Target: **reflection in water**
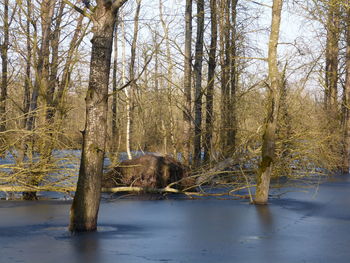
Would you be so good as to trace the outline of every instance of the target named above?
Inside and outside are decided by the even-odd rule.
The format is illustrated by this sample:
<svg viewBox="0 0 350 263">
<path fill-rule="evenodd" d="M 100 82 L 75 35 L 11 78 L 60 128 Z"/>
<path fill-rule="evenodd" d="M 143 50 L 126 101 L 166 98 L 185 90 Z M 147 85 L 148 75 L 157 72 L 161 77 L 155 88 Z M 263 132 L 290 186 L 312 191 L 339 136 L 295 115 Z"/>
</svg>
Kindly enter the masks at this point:
<svg viewBox="0 0 350 263">
<path fill-rule="evenodd" d="M 256 208 L 257 214 L 257 218 L 260 223 L 261 226 L 263 231 L 270 231 L 273 229 L 274 219 L 273 221 L 273 216 L 271 212 L 270 207 L 267 205 L 257 205 Z"/>
<path fill-rule="evenodd" d="M 99 246 L 99 242 L 100 240 L 98 236 L 98 233 L 80 233 L 73 236 L 72 235 L 71 243 L 76 253 L 75 254 L 80 256 L 79 262 L 98 262 L 100 261 Z"/>
</svg>

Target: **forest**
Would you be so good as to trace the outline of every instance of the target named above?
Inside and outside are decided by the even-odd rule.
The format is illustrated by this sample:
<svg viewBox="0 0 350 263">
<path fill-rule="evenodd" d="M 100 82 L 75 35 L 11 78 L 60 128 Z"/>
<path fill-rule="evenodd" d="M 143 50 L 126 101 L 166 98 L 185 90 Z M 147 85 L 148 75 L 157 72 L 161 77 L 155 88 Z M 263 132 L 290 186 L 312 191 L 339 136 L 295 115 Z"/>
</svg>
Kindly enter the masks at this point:
<svg viewBox="0 0 350 263">
<path fill-rule="evenodd" d="M 119 165 L 121 161 L 147 154 L 171 159 L 171 163 L 185 168 L 193 187 L 213 183 L 233 194 L 239 189 L 248 189 L 251 201 L 256 204 L 268 203 L 270 180 L 288 178 L 301 180 L 310 177 L 349 173 L 350 155 L 350 6 L 347 0 L 275 0 L 271 1 L 233 0 L 157 0 L 81 0 L 1 0 L 0 7 L 1 92 L 0 97 L 0 192 L 21 192 L 24 200 L 35 200 L 39 191 L 74 192 L 78 179 L 78 184 L 71 211 L 71 229 L 78 231 L 95 230 L 101 191 L 101 180 L 103 172 Z M 165 190 L 184 192 L 165 185 Z"/>
</svg>

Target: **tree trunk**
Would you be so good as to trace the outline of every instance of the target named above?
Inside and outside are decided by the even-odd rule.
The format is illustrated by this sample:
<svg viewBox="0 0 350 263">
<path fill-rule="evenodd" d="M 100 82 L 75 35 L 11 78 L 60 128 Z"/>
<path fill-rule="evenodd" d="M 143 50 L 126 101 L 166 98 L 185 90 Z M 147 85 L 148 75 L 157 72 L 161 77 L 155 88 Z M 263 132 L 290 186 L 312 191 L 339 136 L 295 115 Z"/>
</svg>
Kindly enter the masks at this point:
<svg viewBox="0 0 350 263">
<path fill-rule="evenodd" d="M 210 6 L 211 28 L 211 40 L 209 52 L 208 71 L 208 83 L 206 97 L 206 122 L 205 141 L 203 146 L 204 148 L 204 160 L 209 161 L 211 156 L 212 148 L 213 124 L 213 99 L 215 78 L 216 60 L 217 38 L 218 33 L 217 30 L 217 11 L 216 0 L 210 0 Z"/>
<path fill-rule="evenodd" d="M 120 7 L 127 0 L 121 0 L 112 2 L 98 1 L 93 14 L 92 45 L 89 85 L 86 98 L 86 117 L 85 128 L 83 132 L 83 141 L 81 161 L 76 193 L 71 207 L 70 224 L 69 229 L 74 232 L 89 231 L 95 231 L 97 228 L 97 221 L 101 191 L 101 178 L 102 174 L 107 132 L 108 89 L 113 39 L 113 35 L 117 12 Z"/>
<path fill-rule="evenodd" d="M 38 53 L 38 57 L 37 62 L 35 66 L 35 83 L 33 89 L 32 96 L 30 101 L 28 117 L 27 123 L 27 127 L 26 127 L 28 131 L 33 131 L 35 127 L 35 122 L 38 105 L 38 99 L 40 90 L 48 92 L 49 82 L 49 69 L 50 47 L 51 26 L 54 9 L 55 1 L 50 0 L 42 1 L 40 8 L 42 32 L 42 36 L 40 49 Z M 23 192 L 23 200 L 37 200 L 36 192 Z M 29 176 L 28 180 L 28 184 L 37 186 L 39 183 L 36 177 Z M 31 141 L 32 146 L 35 140 L 32 136 Z M 44 160 L 47 156 L 42 157 Z M 43 147 L 46 152 L 46 147 Z M 26 149 L 29 151 L 32 149 Z"/>
<path fill-rule="evenodd" d="M 172 61 L 171 54 L 170 40 L 169 31 L 169 26 L 166 25 L 166 21 L 165 20 L 164 21 L 162 0 L 159 0 L 159 8 L 160 18 L 166 42 L 166 46 L 167 68 L 168 66 L 167 73 L 167 90 L 166 95 L 167 93 L 168 106 L 169 118 L 168 116 L 169 121 L 169 125 L 164 129 L 165 133 L 166 137 L 169 131 L 173 155 L 176 156 L 177 152 L 175 138 L 174 134 L 175 130 L 175 124 L 173 108 L 172 95 L 173 72 L 174 64 Z M 164 152 L 166 155 L 167 151 L 167 147 L 164 147 Z M 163 124 L 164 126 L 164 121 Z"/>
<path fill-rule="evenodd" d="M 266 122 L 263 136 L 263 140 L 261 162 L 259 165 L 256 193 L 254 203 L 257 204 L 267 204 L 269 191 L 270 181 L 275 155 L 275 141 L 279 107 L 280 101 L 280 86 L 281 84 L 277 61 L 277 49 L 279 36 L 281 16 L 282 6 L 282 0 L 273 0 L 272 16 L 271 29 L 268 50 L 269 85 L 268 96 L 268 105 Z"/>
<path fill-rule="evenodd" d="M 6 130 L 6 102 L 7 98 L 8 78 L 8 60 L 9 38 L 9 0 L 4 0 L 3 26 L 3 43 L 0 43 L 0 48 L 2 63 L 2 74 L 1 81 L 0 108 L 0 132 L 2 132 Z"/>
<path fill-rule="evenodd" d="M 192 0 L 186 0 L 185 23 L 185 46 L 184 57 L 185 55 L 184 62 L 184 89 L 185 101 L 183 113 L 184 125 L 184 142 L 183 155 L 186 163 L 188 164 L 190 163 L 191 147 L 191 138 L 192 116 L 191 112 L 192 102 L 191 90 L 192 58 L 191 54 L 192 46 Z"/>
<path fill-rule="evenodd" d="M 230 62 L 231 58 L 230 49 L 230 28 L 231 30 L 230 21 L 230 0 L 221 0 L 220 10 L 223 17 L 220 20 L 220 53 L 221 75 L 221 105 L 220 103 L 221 111 L 221 118 L 220 137 L 220 141 L 222 153 L 224 157 L 228 157 L 228 146 L 230 138 L 228 138 L 228 132 L 230 128 L 230 124 L 231 114 L 229 104 L 230 106 L 230 68 L 231 64 Z"/>
<path fill-rule="evenodd" d="M 229 114 L 228 124 L 227 139 L 227 157 L 234 152 L 236 143 L 237 124 L 236 107 L 236 95 L 238 78 L 237 77 L 237 68 L 236 55 L 237 49 L 236 44 L 237 40 L 236 31 L 237 6 L 238 0 L 231 0 L 231 8 L 230 39 L 229 54 L 230 58 L 229 60 L 230 64 L 230 68 L 229 72 L 230 76 L 229 106 L 228 108 Z"/>
<path fill-rule="evenodd" d="M 194 66 L 195 80 L 195 99 L 194 104 L 195 102 L 194 109 L 195 114 L 194 129 L 195 127 L 194 136 L 194 162 L 197 167 L 201 161 L 201 151 L 202 121 L 202 72 L 203 50 L 204 25 L 204 0 L 197 0 L 197 34 L 195 52 L 195 62 Z"/>
<path fill-rule="evenodd" d="M 27 54 L 26 61 L 26 70 L 24 87 L 23 106 L 23 112 L 25 117 L 24 118 L 22 124 L 23 129 L 25 129 L 27 124 L 28 117 L 27 115 L 29 111 L 30 103 L 30 87 L 32 86 L 31 77 L 31 68 L 32 54 L 31 37 L 30 39 L 31 33 L 30 29 L 31 21 L 30 23 L 31 17 L 31 1 L 27 0 L 26 4 L 27 6 L 27 11 L 26 32 L 26 50 Z M 23 148 L 22 146 L 23 150 L 24 152 L 24 146 Z"/>
<path fill-rule="evenodd" d="M 49 83 L 47 92 L 46 97 L 47 105 L 48 107 L 46 115 L 46 119 L 49 125 L 53 124 L 56 110 L 56 106 L 54 101 L 54 97 L 58 83 L 58 79 L 59 55 L 59 47 L 61 31 L 61 25 L 63 13 L 65 6 L 64 0 L 60 2 L 57 14 L 55 17 L 55 27 L 51 35 L 51 41 L 50 39 L 51 47 L 51 57 L 50 68 Z"/>
<path fill-rule="evenodd" d="M 54 1 L 50 0 L 46 0 L 41 3 L 41 13 L 42 35 L 41 46 L 39 51 L 35 75 L 35 82 L 30 103 L 30 110 L 26 129 L 30 131 L 34 129 L 34 125 L 38 99 L 40 89 L 47 91 L 49 78 L 49 63 L 50 51 L 49 47 L 50 39 L 51 32 L 50 27 L 54 10 Z"/>
<path fill-rule="evenodd" d="M 346 20 L 347 24 L 346 31 L 346 70 L 345 75 L 346 73 L 346 78 L 343 93 L 343 118 L 342 122 L 343 136 L 342 165 L 342 173 L 349 173 L 350 165 L 350 108 L 350 8 L 348 8 Z"/>
<path fill-rule="evenodd" d="M 112 112 L 111 129 L 111 144 L 112 144 L 110 148 L 113 153 L 117 150 L 118 140 L 117 118 L 118 101 L 117 84 L 117 74 L 118 52 L 118 22 L 116 22 L 114 36 L 114 51 L 112 77 L 112 93 L 113 91 L 112 99 L 112 103 L 111 108 Z"/>
<path fill-rule="evenodd" d="M 137 5 L 135 14 L 134 19 L 134 27 L 133 38 L 130 51 L 131 53 L 129 73 L 129 78 L 131 82 L 130 86 L 130 90 L 128 91 L 127 106 L 127 146 L 128 158 L 131 159 L 131 150 L 133 146 L 133 137 L 134 129 L 133 125 L 135 110 L 135 99 L 134 95 L 136 94 L 135 69 L 136 55 L 136 48 L 138 36 L 138 32 L 139 28 L 138 26 L 139 22 L 139 17 L 141 5 L 141 0 L 137 0 Z"/>
<path fill-rule="evenodd" d="M 338 0 L 330 0 L 328 6 L 328 18 L 326 26 L 327 31 L 326 54 L 326 58 L 325 93 L 325 108 L 330 115 L 330 118 L 334 118 L 337 117 L 338 109 L 337 97 L 338 67 L 339 45 L 340 30 L 339 28 L 340 18 L 339 20 L 340 12 L 340 6 Z"/>
</svg>

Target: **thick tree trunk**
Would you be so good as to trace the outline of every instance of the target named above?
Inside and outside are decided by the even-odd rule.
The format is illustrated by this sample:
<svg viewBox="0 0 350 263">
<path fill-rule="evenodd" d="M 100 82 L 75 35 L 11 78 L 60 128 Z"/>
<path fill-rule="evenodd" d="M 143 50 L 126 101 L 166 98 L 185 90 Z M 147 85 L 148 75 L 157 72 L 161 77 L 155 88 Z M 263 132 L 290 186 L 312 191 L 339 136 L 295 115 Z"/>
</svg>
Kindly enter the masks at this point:
<svg viewBox="0 0 350 263">
<path fill-rule="evenodd" d="M 281 84 L 277 61 L 277 49 L 279 36 L 281 16 L 282 6 L 282 0 L 274 0 L 273 3 L 271 28 L 268 52 L 269 82 L 267 115 L 264 134 L 263 133 L 262 158 L 259 167 L 256 192 L 254 203 L 257 204 L 267 204 L 269 191 L 270 181 L 275 155 L 275 141 L 279 107 L 280 101 L 280 86 Z"/>
<path fill-rule="evenodd" d="M 9 0 L 4 0 L 3 26 L 3 41 L 0 45 L 0 50 L 2 62 L 2 75 L 1 79 L 0 108 L 0 132 L 2 132 L 6 130 L 6 102 L 7 98 L 8 78 L 8 60 L 9 38 Z"/>
<path fill-rule="evenodd" d="M 184 63 L 184 89 L 185 101 L 183 113 L 184 125 L 184 144 L 183 153 L 185 161 L 188 165 L 190 163 L 191 147 L 191 136 L 192 118 L 191 109 L 192 105 L 191 86 L 192 80 L 191 82 L 192 72 L 192 58 L 191 54 L 192 46 L 192 0 L 186 0 L 185 21 L 185 40 Z"/>
<path fill-rule="evenodd" d="M 107 132 L 108 89 L 113 39 L 113 33 L 118 9 L 127 0 L 121 0 L 106 4 L 105 1 L 98 1 L 93 16 L 93 33 L 89 85 L 86 98 L 86 117 L 85 128 L 83 132 L 83 142 L 82 153 L 77 190 L 71 207 L 70 224 L 69 229 L 74 232 L 87 231 L 95 231 L 97 228 L 97 221 L 101 191 L 101 178 L 102 174 Z"/>
<path fill-rule="evenodd" d="M 197 0 L 197 34 L 195 52 L 195 62 L 194 66 L 195 80 L 195 101 L 194 110 L 195 114 L 194 129 L 194 162 L 197 167 L 201 161 L 201 150 L 202 150 L 201 146 L 202 126 L 202 72 L 203 50 L 204 24 L 204 0 Z"/>
<path fill-rule="evenodd" d="M 215 78 L 216 60 L 217 38 L 218 34 L 217 27 L 217 11 L 216 0 L 210 0 L 210 5 L 211 27 L 211 40 L 209 53 L 208 70 L 208 83 L 206 97 L 206 122 L 205 141 L 203 146 L 204 148 L 204 160 L 209 161 L 211 156 L 212 148 L 213 126 L 213 102 L 214 86 Z"/>
</svg>

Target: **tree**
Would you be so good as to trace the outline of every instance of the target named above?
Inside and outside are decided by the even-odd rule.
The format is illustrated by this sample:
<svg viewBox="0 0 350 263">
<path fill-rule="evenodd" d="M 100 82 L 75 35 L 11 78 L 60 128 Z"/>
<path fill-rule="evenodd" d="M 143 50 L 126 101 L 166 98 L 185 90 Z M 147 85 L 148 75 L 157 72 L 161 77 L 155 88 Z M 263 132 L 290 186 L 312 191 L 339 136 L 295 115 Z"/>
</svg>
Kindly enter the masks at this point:
<svg viewBox="0 0 350 263">
<path fill-rule="evenodd" d="M 0 51 L 2 62 L 2 71 L 0 95 L 0 132 L 2 132 L 6 130 L 6 103 L 8 91 L 7 92 L 8 86 L 8 60 L 9 38 L 9 1 L 5 0 L 4 3 L 3 27 L 3 40 L 1 44 L 0 42 Z"/>
<path fill-rule="evenodd" d="M 341 168 L 343 173 L 349 173 L 350 165 L 350 8 L 348 5 L 346 8 L 346 17 L 345 15 L 346 23 L 346 46 L 345 69 L 345 82 L 343 92 L 343 105 L 342 124 L 343 138 L 342 160 L 342 164 Z"/>
<path fill-rule="evenodd" d="M 266 121 L 262 141 L 261 161 L 259 165 L 256 193 L 254 203 L 257 204 L 267 204 L 270 182 L 275 154 L 275 143 L 276 133 L 281 91 L 281 79 L 277 62 L 277 50 L 280 28 L 282 5 L 282 0 L 274 0 L 272 10 L 272 18 L 269 43 L 268 48 L 268 98 L 267 96 L 268 101 Z"/>
<path fill-rule="evenodd" d="M 83 140 L 81 161 L 76 193 L 71 207 L 70 222 L 69 228 L 71 232 L 94 231 L 97 229 L 97 222 L 101 191 L 101 177 L 103 169 L 103 163 L 105 150 L 107 130 L 108 88 L 113 40 L 113 36 L 116 20 L 116 15 L 119 9 L 127 0 L 106 1 L 96 0 L 96 6 L 91 14 L 93 25 L 92 31 L 93 35 L 91 56 L 89 85 L 86 97 L 86 117 L 85 128 L 83 132 Z"/>
<path fill-rule="evenodd" d="M 325 58 L 326 62 L 325 69 L 325 109 L 330 113 L 330 118 L 335 118 L 338 114 L 338 106 L 337 97 L 338 93 L 337 89 L 338 77 L 339 52 L 340 22 L 340 4 L 339 0 L 329 0 L 327 4 L 327 21 L 326 26 L 327 34 L 326 45 Z"/>
<path fill-rule="evenodd" d="M 52 21 L 55 7 L 55 1 L 49 0 L 45 0 L 40 4 L 41 25 L 42 35 L 40 48 L 37 55 L 37 62 L 35 65 L 35 81 L 29 105 L 28 120 L 27 118 L 26 129 L 29 131 L 33 131 L 35 128 L 35 121 L 37 116 L 38 103 L 38 99 L 41 91 L 44 94 L 49 91 L 49 68 L 50 48 L 51 26 Z M 23 192 L 23 199 L 28 200 L 33 200 L 37 199 L 36 192 L 31 191 L 29 192 Z M 29 175 L 27 180 L 29 185 L 33 185 L 35 186 L 39 184 L 38 180 L 33 176 Z M 28 146 L 24 147 L 29 151 L 33 151 L 33 147 L 35 139 L 32 135 L 26 143 L 31 146 L 31 150 Z M 45 153 L 42 159 L 46 159 L 48 156 L 46 151 L 46 147 L 44 147 Z"/>
<path fill-rule="evenodd" d="M 183 148 L 185 162 L 190 163 L 191 143 L 190 145 L 191 139 L 191 131 L 192 123 L 191 104 L 192 104 L 191 88 L 192 56 L 191 57 L 192 44 L 192 0 L 186 0 L 185 19 L 185 40 L 184 63 L 184 87 L 185 103 L 183 112 L 184 126 L 184 150 Z"/>
<path fill-rule="evenodd" d="M 199 164 L 201 160 L 201 147 L 202 125 L 202 68 L 203 56 L 204 34 L 204 0 L 197 0 L 197 32 L 195 50 L 195 62 L 194 66 L 195 82 L 194 90 L 195 88 L 194 109 L 195 116 L 194 123 L 194 161 L 195 165 Z"/>
<path fill-rule="evenodd" d="M 208 83 L 206 95 L 206 121 L 205 119 L 206 125 L 205 135 L 204 150 L 204 160 L 206 161 L 210 160 L 210 157 L 212 149 L 213 124 L 213 98 L 215 77 L 216 63 L 217 36 L 218 35 L 217 28 L 217 7 L 216 0 L 211 0 L 210 3 L 211 39 L 209 52 L 208 71 Z"/>
<path fill-rule="evenodd" d="M 117 78 L 118 56 L 118 31 L 119 21 L 117 21 L 115 26 L 114 39 L 114 48 L 113 52 L 114 56 L 113 59 L 112 80 L 112 93 L 113 91 L 111 109 L 112 110 L 111 127 L 112 132 L 111 133 L 112 140 L 111 151 L 114 152 L 116 151 L 118 142 L 118 132 L 117 125 L 118 103 L 117 82 Z M 118 13 L 117 15 L 117 20 L 118 18 Z"/>
<path fill-rule="evenodd" d="M 132 140 L 133 140 L 134 125 L 135 101 L 134 95 L 136 94 L 135 70 L 136 54 L 136 48 L 138 36 L 139 28 L 139 17 L 141 6 L 141 0 L 137 0 L 137 5 L 135 14 L 134 19 L 134 30 L 130 53 L 131 53 L 129 72 L 129 78 L 131 82 L 130 89 L 127 93 L 127 106 L 128 116 L 127 121 L 126 142 L 126 146 L 129 160 L 132 158 L 131 153 L 131 149 L 133 146 Z"/>
<path fill-rule="evenodd" d="M 221 147 L 222 153 L 224 157 L 228 157 L 234 150 L 236 138 L 236 119 L 235 112 L 237 76 L 236 63 L 236 19 L 237 15 L 236 12 L 238 0 L 222 0 L 220 7 L 222 18 L 219 23 L 220 27 L 220 55 L 221 77 L 221 132 L 220 130 Z"/>
</svg>

